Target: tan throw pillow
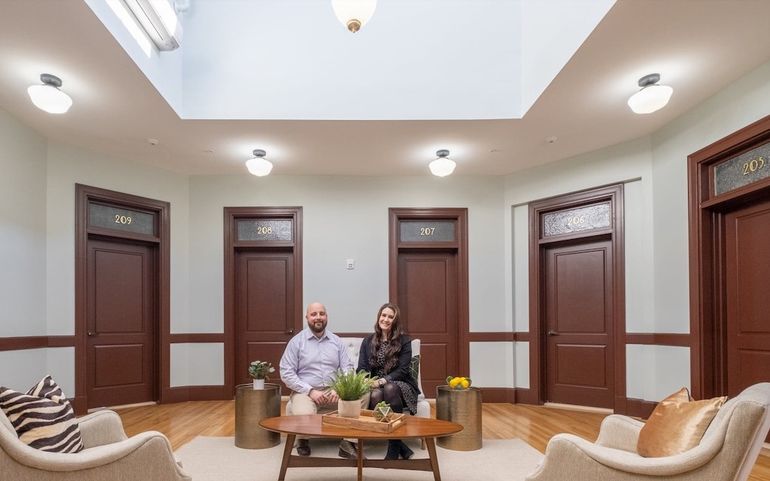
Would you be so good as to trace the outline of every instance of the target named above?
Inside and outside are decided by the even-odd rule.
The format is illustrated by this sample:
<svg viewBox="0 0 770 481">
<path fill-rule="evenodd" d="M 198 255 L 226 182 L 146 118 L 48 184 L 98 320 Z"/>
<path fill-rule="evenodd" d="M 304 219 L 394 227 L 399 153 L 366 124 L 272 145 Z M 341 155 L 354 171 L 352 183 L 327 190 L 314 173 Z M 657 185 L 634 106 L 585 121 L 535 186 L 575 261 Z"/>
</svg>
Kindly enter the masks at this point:
<svg viewBox="0 0 770 481">
<path fill-rule="evenodd" d="M 703 435 L 721 406 L 725 403 L 726 397 L 720 397 L 707 400 L 697 401 L 692 400 L 687 389 L 683 388 L 664 399 L 658 404 L 641 430 L 638 440 L 637 449 L 638 454 L 644 457 L 661 457 L 675 455 L 686 451 L 698 445 Z"/>
</svg>

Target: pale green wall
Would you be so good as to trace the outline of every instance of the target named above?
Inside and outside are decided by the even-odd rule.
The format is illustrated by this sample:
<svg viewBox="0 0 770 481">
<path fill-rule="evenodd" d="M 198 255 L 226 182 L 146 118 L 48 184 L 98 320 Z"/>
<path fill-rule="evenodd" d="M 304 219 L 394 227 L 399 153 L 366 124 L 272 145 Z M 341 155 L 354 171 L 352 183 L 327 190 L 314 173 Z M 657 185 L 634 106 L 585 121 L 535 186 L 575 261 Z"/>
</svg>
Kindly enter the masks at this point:
<svg viewBox="0 0 770 481">
<path fill-rule="evenodd" d="M 223 267 L 222 208 L 226 206 L 303 206 L 304 305 L 316 299 L 326 304 L 330 314 L 330 326 L 333 330 L 358 332 L 368 330 L 373 324 L 377 308 L 388 299 L 388 207 L 467 207 L 469 219 L 470 326 L 473 331 L 491 331 L 510 330 L 504 319 L 505 295 L 502 284 L 505 268 L 499 261 L 504 249 L 502 234 L 503 190 L 502 179 L 485 177 L 461 177 L 440 179 L 429 177 L 293 177 L 209 176 L 191 178 L 191 213 L 197 220 L 190 226 L 191 256 L 196 261 L 191 266 L 191 324 L 197 329 L 207 332 L 221 332 L 223 315 Z M 357 264 L 354 270 L 345 270 L 345 261 L 354 258 Z"/>
<path fill-rule="evenodd" d="M 46 335 L 45 285 L 41 281 L 45 275 L 46 261 L 45 250 L 46 210 L 45 176 L 46 172 L 46 140 L 22 124 L 0 109 L 0 192 L 0 281 L 0 337 Z"/>
</svg>

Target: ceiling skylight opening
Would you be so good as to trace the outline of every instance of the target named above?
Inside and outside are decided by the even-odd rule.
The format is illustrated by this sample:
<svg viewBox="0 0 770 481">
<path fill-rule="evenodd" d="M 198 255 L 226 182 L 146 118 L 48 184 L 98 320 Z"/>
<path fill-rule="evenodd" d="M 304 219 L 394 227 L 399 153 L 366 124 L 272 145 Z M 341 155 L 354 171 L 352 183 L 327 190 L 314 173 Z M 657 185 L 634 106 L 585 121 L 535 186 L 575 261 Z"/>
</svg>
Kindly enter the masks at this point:
<svg viewBox="0 0 770 481">
<path fill-rule="evenodd" d="M 149 38 L 140 26 L 132 13 L 128 9 L 122 0 L 106 0 L 108 5 L 128 31 L 137 42 L 141 49 L 148 58 L 151 56 L 153 47 Z"/>
</svg>

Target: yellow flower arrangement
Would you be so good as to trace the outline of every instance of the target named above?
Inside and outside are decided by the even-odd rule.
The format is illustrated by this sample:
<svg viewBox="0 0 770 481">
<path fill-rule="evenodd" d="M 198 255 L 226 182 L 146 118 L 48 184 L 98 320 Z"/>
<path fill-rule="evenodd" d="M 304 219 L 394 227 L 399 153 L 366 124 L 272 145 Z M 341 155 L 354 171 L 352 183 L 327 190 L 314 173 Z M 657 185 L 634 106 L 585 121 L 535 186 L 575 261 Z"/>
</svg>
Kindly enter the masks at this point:
<svg viewBox="0 0 770 481">
<path fill-rule="evenodd" d="M 472 382 L 470 378 L 466 377 L 458 377 L 448 376 L 446 381 L 450 388 L 455 389 L 468 389 L 471 385 Z"/>
</svg>

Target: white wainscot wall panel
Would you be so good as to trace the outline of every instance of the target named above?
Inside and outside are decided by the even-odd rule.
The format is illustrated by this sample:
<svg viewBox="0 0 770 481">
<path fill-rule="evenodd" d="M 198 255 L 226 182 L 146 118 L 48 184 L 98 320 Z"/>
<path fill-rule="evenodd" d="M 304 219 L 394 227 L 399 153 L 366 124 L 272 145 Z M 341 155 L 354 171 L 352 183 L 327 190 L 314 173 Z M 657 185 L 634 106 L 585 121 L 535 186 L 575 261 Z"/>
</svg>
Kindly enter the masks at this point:
<svg viewBox="0 0 770 481">
<path fill-rule="evenodd" d="M 514 342 L 515 356 L 515 387 L 520 388 L 530 388 L 530 367 L 529 363 L 530 355 L 530 347 L 528 342 Z"/>
<path fill-rule="evenodd" d="M 509 342 L 470 342 L 470 376 L 475 386 L 482 387 L 514 387 L 513 362 L 513 344 Z"/>
<path fill-rule="evenodd" d="M 35 349 L 8 351 L 0 351 L 0 385 L 19 391 L 25 392 L 47 374 L 46 369 L 46 353 L 47 349 Z M 72 396 L 72 393 L 65 390 L 65 394 Z"/>
<path fill-rule="evenodd" d="M 213 385 L 224 385 L 224 343 L 176 343 L 171 345 L 171 375 L 170 380 L 171 387 L 184 386 Z"/>
<path fill-rule="evenodd" d="M 650 401 L 659 401 L 682 387 L 690 387 L 690 350 L 686 347 L 643 345 L 628 344 L 626 348 L 627 386 L 626 393 L 628 398 L 639 399 Z"/>
<path fill-rule="evenodd" d="M 50 348 L 46 350 L 46 361 L 47 373 L 51 375 L 57 382 L 67 397 L 72 398 L 76 395 L 85 395 L 85 393 L 75 393 L 75 347 L 62 347 L 60 348 Z"/>
</svg>

